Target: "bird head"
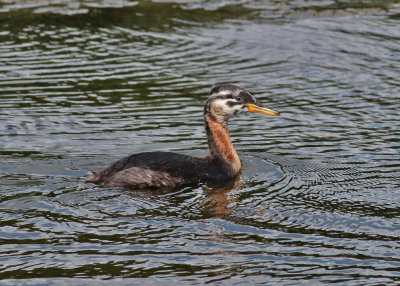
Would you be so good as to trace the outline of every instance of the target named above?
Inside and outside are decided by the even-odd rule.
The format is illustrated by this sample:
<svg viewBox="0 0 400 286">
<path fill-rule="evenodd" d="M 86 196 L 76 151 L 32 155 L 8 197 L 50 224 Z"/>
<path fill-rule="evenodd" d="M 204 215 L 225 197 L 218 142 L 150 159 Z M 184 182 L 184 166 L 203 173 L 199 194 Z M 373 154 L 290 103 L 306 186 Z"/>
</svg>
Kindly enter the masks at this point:
<svg viewBox="0 0 400 286">
<path fill-rule="evenodd" d="M 265 115 L 276 116 L 281 115 L 275 111 L 261 106 L 255 98 L 247 91 L 237 86 L 230 84 L 221 84 L 213 86 L 210 92 L 210 95 L 205 105 L 205 113 L 211 114 L 219 121 L 227 122 L 231 118 L 238 114 L 245 112 L 251 112 L 260 113 Z"/>
</svg>

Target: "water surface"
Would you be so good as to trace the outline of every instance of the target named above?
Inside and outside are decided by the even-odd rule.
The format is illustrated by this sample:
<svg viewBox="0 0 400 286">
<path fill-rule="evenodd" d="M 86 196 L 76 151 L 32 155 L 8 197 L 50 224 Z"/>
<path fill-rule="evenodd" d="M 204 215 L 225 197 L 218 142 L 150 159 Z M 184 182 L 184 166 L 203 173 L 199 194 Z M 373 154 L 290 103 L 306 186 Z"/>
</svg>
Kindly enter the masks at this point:
<svg viewBox="0 0 400 286">
<path fill-rule="evenodd" d="M 285 1 L 180 1 L 176 2 L 124 1 L 0 1 L 0 283 L 11 285 L 60 285 L 139 284 L 192 285 L 201 284 L 234 285 L 245 284 L 294 285 L 330 284 L 345 285 L 397 285 L 400 280 L 400 80 L 400 6 L 392 1 Z M 165 193 L 103 188 L 83 183 L 86 176 L 125 155 L 152 150 L 172 151 L 199 156 L 207 154 L 201 108 L 212 84 L 228 82 L 252 91 L 264 105 L 282 113 L 282 117 L 275 118 L 254 114 L 243 115 L 230 122 L 231 137 L 244 165 L 240 181 L 218 188 L 201 185 Z"/>
</svg>

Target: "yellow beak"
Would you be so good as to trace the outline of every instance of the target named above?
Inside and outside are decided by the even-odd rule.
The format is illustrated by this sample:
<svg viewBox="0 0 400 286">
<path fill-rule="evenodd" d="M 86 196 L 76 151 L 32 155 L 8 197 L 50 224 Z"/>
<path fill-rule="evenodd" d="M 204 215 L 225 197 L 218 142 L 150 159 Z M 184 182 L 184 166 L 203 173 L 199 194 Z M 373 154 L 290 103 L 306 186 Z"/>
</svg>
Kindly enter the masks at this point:
<svg viewBox="0 0 400 286">
<path fill-rule="evenodd" d="M 280 113 L 270 109 L 262 107 L 252 104 L 243 104 L 248 107 L 248 111 L 251 112 L 259 113 L 261 114 L 273 116 L 280 116 Z"/>
</svg>

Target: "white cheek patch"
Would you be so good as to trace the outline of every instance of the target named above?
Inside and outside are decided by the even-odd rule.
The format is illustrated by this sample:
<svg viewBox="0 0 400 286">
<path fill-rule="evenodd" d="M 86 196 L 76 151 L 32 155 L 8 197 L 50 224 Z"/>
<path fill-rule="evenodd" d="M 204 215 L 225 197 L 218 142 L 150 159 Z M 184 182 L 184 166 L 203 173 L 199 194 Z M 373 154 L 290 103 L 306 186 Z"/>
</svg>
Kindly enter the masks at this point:
<svg viewBox="0 0 400 286">
<path fill-rule="evenodd" d="M 218 119 L 222 121 L 226 121 L 228 120 L 235 115 L 240 113 L 246 111 L 246 108 L 235 100 L 231 99 L 217 99 L 212 103 L 211 108 L 213 115 Z"/>
</svg>

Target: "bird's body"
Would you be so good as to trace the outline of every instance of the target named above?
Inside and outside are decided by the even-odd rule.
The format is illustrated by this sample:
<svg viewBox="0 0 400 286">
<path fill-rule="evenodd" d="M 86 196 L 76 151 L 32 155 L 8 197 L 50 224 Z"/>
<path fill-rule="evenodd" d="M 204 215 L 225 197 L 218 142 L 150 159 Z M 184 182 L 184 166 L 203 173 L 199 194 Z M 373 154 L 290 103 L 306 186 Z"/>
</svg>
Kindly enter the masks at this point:
<svg viewBox="0 0 400 286">
<path fill-rule="evenodd" d="M 105 186 L 116 187 L 124 187 L 142 189 L 156 189 L 173 188 L 177 186 L 190 184 L 198 182 L 222 182 L 227 180 L 227 176 L 218 166 L 214 161 L 209 158 L 199 158 L 171 152 L 146 152 L 128 156 L 115 162 L 107 168 L 93 175 L 90 180 Z"/>
<path fill-rule="evenodd" d="M 148 152 L 136 154 L 118 160 L 105 169 L 90 176 L 87 181 L 103 186 L 116 187 L 125 187 L 139 189 L 165 189 L 202 182 L 207 183 L 217 183 L 227 181 L 236 177 L 240 172 L 242 165 L 230 139 L 227 123 L 230 118 L 244 111 L 256 112 L 271 115 L 279 115 L 278 113 L 266 108 L 261 107 L 250 93 L 236 86 L 227 84 L 214 86 L 204 107 L 204 120 L 210 155 L 200 158 L 169 152 Z"/>
</svg>

